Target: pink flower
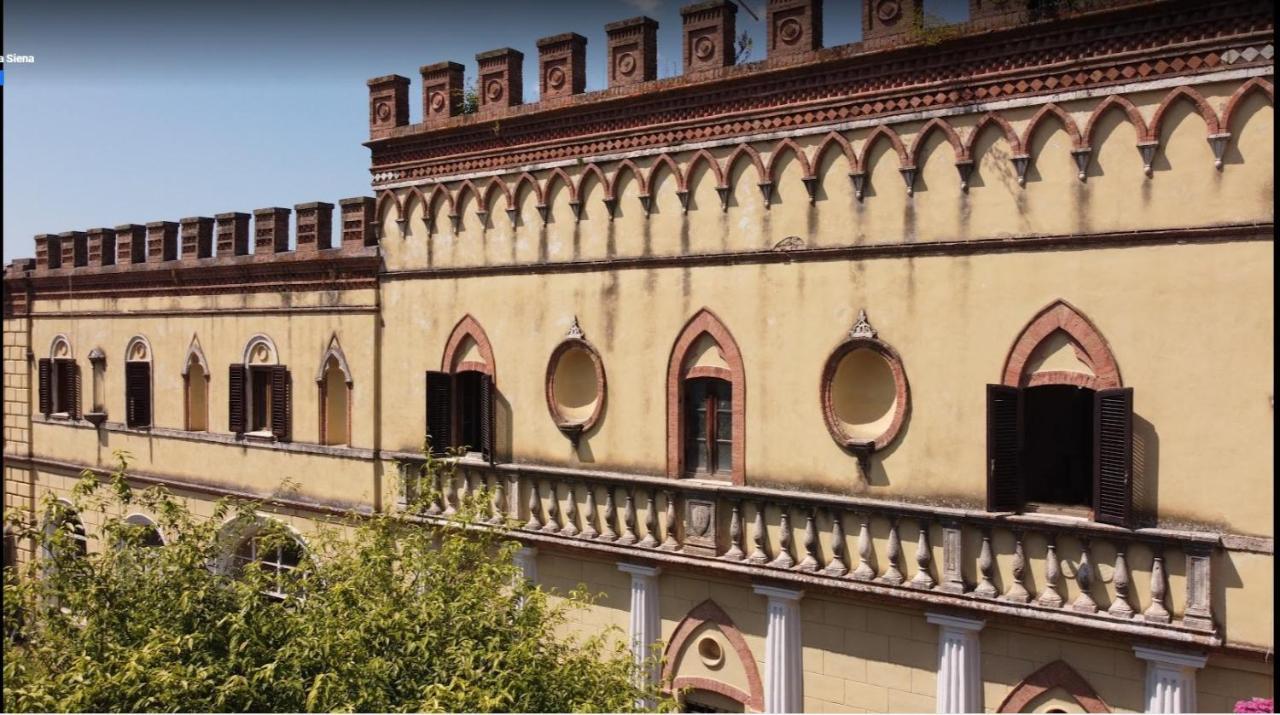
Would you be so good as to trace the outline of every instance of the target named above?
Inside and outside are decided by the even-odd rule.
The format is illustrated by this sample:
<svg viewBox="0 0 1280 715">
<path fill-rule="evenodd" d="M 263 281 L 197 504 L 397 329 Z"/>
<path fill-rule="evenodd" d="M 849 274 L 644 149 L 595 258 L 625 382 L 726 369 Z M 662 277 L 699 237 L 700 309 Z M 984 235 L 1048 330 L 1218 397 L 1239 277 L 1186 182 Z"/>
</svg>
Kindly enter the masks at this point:
<svg viewBox="0 0 1280 715">
<path fill-rule="evenodd" d="M 1241 700 L 1236 702 L 1233 713 L 1274 713 L 1274 704 L 1272 699 L 1255 697 L 1247 700 Z"/>
</svg>

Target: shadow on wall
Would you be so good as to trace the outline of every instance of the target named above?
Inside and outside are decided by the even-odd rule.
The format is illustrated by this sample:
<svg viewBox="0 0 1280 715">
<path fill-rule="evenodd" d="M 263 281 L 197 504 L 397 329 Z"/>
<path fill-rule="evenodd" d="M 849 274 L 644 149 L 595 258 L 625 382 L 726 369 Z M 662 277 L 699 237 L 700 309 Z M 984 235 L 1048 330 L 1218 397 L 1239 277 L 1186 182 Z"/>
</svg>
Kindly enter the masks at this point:
<svg viewBox="0 0 1280 715">
<path fill-rule="evenodd" d="M 903 442 L 908 439 L 911 427 L 911 412 L 908 411 L 900 430 L 891 443 L 884 447 L 875 451 L 871 456 L 869 461 L 870 469 L 862 475 L 867 486 L 886 487 L 890 485 L 890 479 L 884 464 L 892 456 Z M 849 450 L 845 450 L 851 456 L 855 456 Z"/>
<path fill-rule="evenodd" d="M 1133 416 L 1132 430 L 1133 452 L 1132 494 L 1135 525 L 1139 527 L 1151 527 L 1157 524 L 1158 492 L 1159 437 L 1153 424 L 1136 413 Z"/>
<path fill-rule="evenodd" d="M 494 416 L 495 428 L 493 457 L 496 461 L 509 462 L 513 461 L 513 408 L 503 392 L 495 387 L 494 392 Z"/>
</svg>

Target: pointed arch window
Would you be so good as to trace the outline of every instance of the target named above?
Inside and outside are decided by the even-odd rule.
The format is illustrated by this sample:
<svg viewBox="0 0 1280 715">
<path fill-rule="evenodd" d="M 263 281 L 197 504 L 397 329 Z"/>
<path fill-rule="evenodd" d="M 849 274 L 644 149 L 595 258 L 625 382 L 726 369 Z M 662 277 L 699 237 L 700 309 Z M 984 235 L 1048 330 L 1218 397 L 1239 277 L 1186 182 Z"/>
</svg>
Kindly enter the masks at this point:
<svg viewBox="0 0 1280 715">
<path fill-rule="evenodd" d="M 197 338 L 193 336 L 183 367 L 185 429 L 189 431 L 208 431 L 209 386 L 211 377 L 209 367 Z"/>
<path fill-rule="evenodd" d="M 673 477 L 697 477 L 723 479 L 739 484 L 745 483 L 745 379 L 740 352 L 732 336 L 715 314 L 704 308 L 688 322 L 675 342 L 669 360 L 667 387 L 668 395 L 668 474 Z"/>
<path fill-rule="evenodd" d="M 47 417 L 60 417 L 74 419 L 79 419 L 81 412 L 80 385 L 80 369 L 73 356 L 69 341 L 64 335 L 59 335 L 51 342 L 49 358 L 40 358 L 38 365 L 39 393 L 39 404 L 41 412 Z"/>
<path fill-rule="evenodd" d="M 328 445 L 346 445 L 351 443 L 351 407 L 352 379 L 344 353 L 335 334 L 330 341 L 329 347 L 322 356 L 316 379 L 319 391 L 320 405 L 320 418 L 319 433 L 321 437 L 321 443 Z"/>
<path fill-rule="evenodd" d="M 133 428 L 148 428 L 152 426 L 153 417 L 152 412 L 153 403 L 152 396 L 152 353 L 150 343 L 141 336 L 132 338 L 126 348 L 125 376 L 126 400 L 126 426 Z"/>
<path fill-rule="evenodd" d="M 440 370 L 426 372 L 426 415 L 427 431 L 433 453 L 441 455 L 454 448 L 477 452 L 490 463 L 494 461 L 496 370 L 492 348 L 484 331 L 475 319 L 468 315 L 462 318 L 453 330 L 445 349 Z"/>
<path fill-rule="evenodd" d="M 235 434 L 287 442 L 291 436 L 291 375 L 286 366 L 280 363 L 278 351 L 269 337 L 259 334 L 250 339 L 246 345 L 242 361 L 229 366 L 228 399 L 229 430 Z"/>
</svg>

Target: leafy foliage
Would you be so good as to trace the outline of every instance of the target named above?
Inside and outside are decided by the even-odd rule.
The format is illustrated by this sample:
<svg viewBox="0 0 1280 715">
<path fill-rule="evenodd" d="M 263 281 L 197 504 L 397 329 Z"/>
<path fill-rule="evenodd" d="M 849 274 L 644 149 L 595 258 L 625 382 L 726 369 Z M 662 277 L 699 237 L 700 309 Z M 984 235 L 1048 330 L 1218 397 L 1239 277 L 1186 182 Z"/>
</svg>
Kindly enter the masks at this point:
<svg viewBox="0 0 1280 715">
<path fill-rule="evenodd" d="M 320 526 L 297 569 L 287 579 L 252 563 L 231 570 L 227 555 L 244 537 L 252 535 L 265 550 L 292 538 L 285 527 L 259 517 L 252 502 L 218 501 L 209 517 L 198 516 L 161 486 L 135 492 L 127 482 L 128 456 L 118 453 L 119 465 L 107 481 L 83 473 L 69 506 L 47 499 L 42 526 L 7 514 L 10 526 L 44 555 L 4 576 L 4 707 L 6 711 L 355 711 L 552 712 L 633 710 L 640 701 L 668 711 L 673 702 L 652 687 L 637 687 L 639 670 L 616 631 L 576 640 L 562 635 L 567 617 L 590 600 L 581 590 L 556 599 L 526 582 L 512 560 L 517 544 L 475 524 L 486 494 L 464 504 L 454 525 L 432 524 L 401 514 L 353 515 Z M 101 547 L 80 555 L 68 510 L 103 516 L 91 534 Z M 148 529 L 113 515 L 140 511 L 152 514 L 166 545 L 147 547 Z M 430 482 L 453 466 L 428 456 L 421 473 Z"/>
</svg>

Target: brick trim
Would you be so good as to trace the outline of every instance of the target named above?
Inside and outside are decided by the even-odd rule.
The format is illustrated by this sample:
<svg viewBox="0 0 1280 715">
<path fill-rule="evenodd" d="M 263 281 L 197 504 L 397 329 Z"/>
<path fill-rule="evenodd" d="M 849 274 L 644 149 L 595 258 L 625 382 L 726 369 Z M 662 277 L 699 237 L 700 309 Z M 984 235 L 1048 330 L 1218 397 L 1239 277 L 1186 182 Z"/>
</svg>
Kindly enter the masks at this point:
<svg viewBox="0 0 1280 715">
<path fill-rule="evenodd" d="M 749 710 L 763 711 L 763 687 L 756 660 L 741 633 L 727 613 L 713 599 L 707 599 L 690 610 L 677 626 L 664 653 L 663 682 L 669 682 L 672 692 L 687 687 L 710 690 L 741 703 Z M 750 693 L 744 692 L 734 687 L 708 678 L 687 676 L 675 678 L 675 659 L 695 632 L 706 624 L 713 624 L 725 635 L 741 663 L 746 674 Z"/>
<path fill-rule="evenodd" d="M 549 412 L 556 425 L 561 427 L 568 426 L 580 427 L 579 433 L 588 432 L 596 425 L 603 411 L 607 389 L 606 377 L 601 356 L 594 346 L 584 338 L 566 338 L 555 347 L 548 361 L 545 377 L 545 394 Z M 568 419 L 560 412 L 559 405 L 555 398 L 555 372 L 560 360 L 566 352 L 574 348 L 585 350 L 589 355 L 594 367 L 597 398 L 595 406 L 591 414 L 584 420 L 577 422 Z"/>
<path fill-rule="evenodd" d="M 442 358 L 440 369 L 444 372 L 477 371 L 487 374 L 496 381 L 496 367 L 491 343 L 482 327 L 470 314 L 466 314 L 458 322 L 453 329 L 447 342 Z M 470 337 L 475 341 L 484 360 L 484 365 L 470 360 L 454 365 L 464 337 Z"/>
<path fill-rule="evenodd" d="M 731 412 L 733 420 L 731 482 L 737 485 L 745 485 L 745 414 L 746 380 L 741 354 L 734 338 L 720 319 L 707 308 L 702 308 L 686 323 L 673 345 L 669 358 L 667 374 L 667 449 L 668 477 L 679 478 L 684 476 L 683 453 L 684 417 L 683 411 L 684 383 L 694 371 L 685 370 L 683 364 L 690 348 L 701 335 L 706 334 L 716 343 L 722 358 L 729 366 L 729 381 L 732 387 Z"/>
<path fill-rule="evenodd" d="M 831 387 L 836 372 L 844 357 L 858 349 L 869 349 L 875 352 L 889 364 L 895 387 L 895 401 L 893 418 L 884 431 L 870 442 L 871 452 L 882 449 L 895 439 L 900 432 L 910 410 L 910 396 L 909 385 L 900 355 L 888 344 L 876 338 L 847 338 L 835 348 L 825 363 L 820 383 L 820 402 L 825 423 L 832 437 L 842 446 L 848 448 L 860 440 L 855 440 L 846 433 L 835 411 L 832 400 Z"/>
<path fill-rule="evenodd" d="M 1222 114 L 1221 130 L 1227 132 L 1231 131 L 1235 116 L 1239 106 L 1246 97 L 1254 92 L 1261 92 L 1266 98 L 1274 103 L 1274 92 L 1272 82 L 1259 77 L 1254 77 L 1242 84 L 1230 97 Z"/>
<path fill-rule="evenodd" d="M 1009 351 L 1002 374 L 1002 384 L 1017 387 L 1024 387 L 1052 384 L 1068 384 L 1097 390 L 1123 386 L 1118 366 L 1111 350 L 1102 334 L 1086 316 L 1068 303 L 1059 299 L 1042 309 L 1022 330 Z M 1043 341 L 1060 329 L 1072 339 L 1078 357 L 1092 370 L 1093 375 L 1052 371 L 1030 375 L 1025 374 L 1030 357 Z"/>
<path fill-rule="evenodd" d="M 1088 713 L 1111 713 L 1109 707 L 1083 677 L 1064 661 L 1058 660 L 1044 666 L 1030 675 L 1013 688 L 996 711 L 1000 713 L 1019 713 L 1041 694 L 1056 687 L 1061 687 Z"/>
</svg>

